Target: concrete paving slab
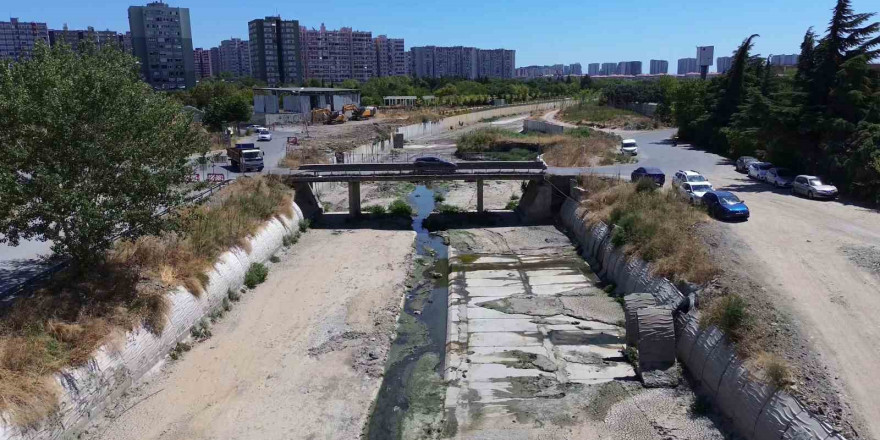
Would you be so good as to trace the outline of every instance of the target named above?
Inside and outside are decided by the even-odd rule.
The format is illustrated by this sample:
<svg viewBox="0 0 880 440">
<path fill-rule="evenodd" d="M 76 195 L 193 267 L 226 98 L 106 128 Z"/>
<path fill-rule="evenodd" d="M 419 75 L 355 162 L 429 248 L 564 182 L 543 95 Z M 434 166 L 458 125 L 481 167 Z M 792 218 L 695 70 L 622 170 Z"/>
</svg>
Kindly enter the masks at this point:
<svg viewBox="0 0 880 440">
<path fill-rule="evenodd" d="M 543 345 L 541 336 L 537 333 L 524 334 L 511 332 L 493 332 L 491 333 L 470 333 L 468 339 L 468 347 L 491 347 L 539 346 Z"/>
<path fill-rule="evenodd" d="M 531 286 L 532 293 L 536 295 L 555 295 L 577 289 L 584 288 L 590 286 L 585 282 L 580 283 L 566 283 L 545 285 Z"/>
<path fill-rule="evenodd" d="M 532 316 L 523 314 L 509 314 L 480 306 L 475 306 L 473 307 L 468 307 L 467 316 L 470 319 L 532 319 Z"/>
<path fill-rule="evenodd" d="M 467 290 L 469 296 L 474 297 L 502 297 L 526 293 L 525 287 L 521 284 L 515 286 L 493 287 L 468 287 Z"/>
<path fill-rule="evenodd" d="M 514 270 L 474 270 L 472 271 L 466 271 L 465 276 L 466 279 L 489 278 L 510 279 L 519 277 L 519 272 Z"/>
<path fill-rule="evenodd" d="M 468 289 L 476 287 L 505 287 L 519 285 L 523 284 L 522 278 L 516 277 L 514 278 L 505 279 L 489 278 L 485 278 L 467 279 L 464 283 Z"/>
<path fill-rule="evenodd" d="M 528 280 L 529 285 L 533 286 L 558 284 L 569 283 L 583 283 L 585 284 L 589 281 L 581 274 L 574 274 L 572 275 L 561 275 L 541 276 L 529 277 Z"/>
<path fill-rule="evenodd" d="M 468 322 L 469 333 L 502 332 L 538 332 L 538 326 L 529 319 L 470 319 L 469 317 Z"/>
<path fill-rule="evenodd" d="M 569 362 L 590 363 L 595 363 L 600 362 L 604 359 L 622 358 L 622 352 L 623 346 L 614 348 L 603 346 L 573 346 L 559 345 L 553 347 L 557 357 Z"/>
<path fill-rule="evenodd" d="M 518 358 L 512 353 L 516 351 L 527 353 L 536 354 L 547 356 L 547 350 L 542 346 L 521 346 L 517 347 L 470 347 L 468 357 L 472 364 L 483 363 L 498 363 L 514 361 Z"/>
<path fill-rule="evenodd" d="M 467 300 L 467 307 L 477 307 L 481 304 L 501 299 L 508 298 L 505 296 L 494 296 L 490 297 L 469 297 Z"/>
<path fill-rule="evenodd" d="M 603 381 L 608 381 L 621 378 L 635 378 L 635 372 L 631 364 L 621 362 L 615 362 L 603 364 L 590 364 L 566 363 L 564 372 L 570 382 L 583 383 L 599 383 Z"/>
<path fill-rule="evenodd" d="M 518 258 L 510 256 L 478 256 L 476 260 L 475 260 L 466 264 L 492 264 L 515 263 L 519 263 Z"/>
<path fill-rule="evenodd" d="M 555 276 L 578 275 L 584 275 L 580 271 L 574 268 L 568 267 L 562 267 L 558 268 L 548 269 L 528 270 L 524 272 L 529 278 L 540 277 Z"/>
<path fill-rule="evenodd" d="M 548 375 L 536 369 L 527 369 L 515 368 L 500 364 L 472 364 L 467 375 L 469 386 L 474 382 L 487 382 L 493 380 L 502 380 L 513 377 L 536 377 L 544 375 Z"/>
</svg>

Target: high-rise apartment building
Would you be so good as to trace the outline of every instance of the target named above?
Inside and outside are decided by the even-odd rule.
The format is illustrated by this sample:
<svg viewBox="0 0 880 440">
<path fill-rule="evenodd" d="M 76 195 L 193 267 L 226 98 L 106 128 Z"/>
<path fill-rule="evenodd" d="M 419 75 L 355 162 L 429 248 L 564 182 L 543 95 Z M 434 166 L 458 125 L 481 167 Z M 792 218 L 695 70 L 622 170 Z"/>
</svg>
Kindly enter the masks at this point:
<svg viewBox="0 0 880 440">
<path fill-rule="evenodd" d="M 515 51 L 502 49 L 486 50 L 463 46 L 447 47 L 425 46 L 411 48 L 411 74 L 415 77 L 454 77 L 472 79 L 484 77 L 501 78 L 513 78 L 515 74 Z"/>
<path fill-rule="evenodd" d="M 71 46 L 74 51 L 78 50 L 81 42 L 90 41 L 100 48 L 108 46 L 115 47 L 128 53 L 132 52 L 131 41 L 131 36 L 130 32 L 122 33 L 108 30 L 102 31 L 95 31 L 93 27 L 89 27 L 84 30 L 70 30 L 66 25 L 60 30 L 49 30 L 49 43 L 53 46 L 62 42 Z"/>
<path fill-rule="evenodd" d="M 211 53 L 210 49 L 196 48 L 193 50 L 194 56 L 194 61 L 195 71 L 197 79 L 209 78 L 214 75 L 210 54 Z"/>
<path fill-rule="evenodd" d="M 732 57 L 728 56 L 723 57 L 716 57 L 716 69 L 717 73 L 726 73 L 731 68 L 732 62 Z"/>
<path fill-rule="evenodd" d="M 219 71 L 217 74 L 225 73 L 230 75 L 235 78 L 248 77 L 252 76 L 251 69 L 251 58 L 249 45 L 249 41 L 235 38 L 227 40 L 222 40 L 218 49 L 219 55 Z"/>
<path fill-rule="evenodd" d="M 602 63 L 600 71 L 600 75 L 614 75 L 618 73 L 617 69 L 619 64 L 615 63 Z"/>
<path fill-rule="evenodd" d="M 300 28 L 298 20 L 283 20 L 279 17 L 267 17 L 263 19 L 256 19 L 249 22 L 249 37 L 250 61 L 252 69 L 252 76 L 267 83 L 271 86 L 294 83 L 302 85 L 303 77 L 300 49 Z"/>
<path fill-rule="evenodd" d="M 215 75 L 219 75 L 221 68 L 220 51 L 219 47 L 213 47 L 209 49 L 209 57 L 212 73 Z"/>
<path fill-rule="evenodd" d="M 794 54 L 788 55 L 772 55 L 771 57 L 770 64 L 774 66 L 795 66 L 798 64 L 799 56 L 800 55 Z"/>
<path fill-rule="evenodd" d="M 696 58 L 683 58 L 678 60 L 677 74 L 682 75 L 690 73 L 698 73 L 699 69 Z"/>
<path fill-rule="evenodd" d="M 342 28 L 338 30 L 329 30 L 322 24 L 320 29 L 301 29 L 301 56 L 304 78 L 311 79 L 318 79 L 335 83 L 341 82 L 347 79 L 353 79 L 363 82 L 376 75 L 377 56 L 375 51 L 371 32 L 353 30 L 349 28 Z"/>
<path fill-rule="evenodd" d="M 43 41 L 49 45 L 49 40 L 48 29 L 46 23 L 30 22 L 21 22 L 16 18 L 11 18 L 9 22 L 0 21 L 0 59 L 5 59 L 22 60 L 30 57 L 37 41 Z"/>
<path fill-rule="evenodd" d="M 374 46 L 376 53 L 377 60 L 376 65 L 376 75 L 381 77 L 388 76 L 402 76 L 407 74 L 407 65 L 405 52 L 404 39 L 387 38 L 384 34 L 374 38 Z"/>
<path fill-rule="evenodd" d="M 599 63 L 591 63 L 589 64 L 588 65 L 588 75 L 593 76 L 599 75 L 601 67 Z"/>
<path fill-rule="evenodd" d="M 617 74 L 622 75 L 640 75 L 642 72 L 642 65 L 641 61 L 623 61 L 618 63 L 617 68 Z"/>
<path fill-rule="evenodd" d="M 128 8 L 129 21 L 134 55 L 140 60 L 144 80 L 156 89 L 179 89 L 193 87 L 195 83 L 195 70 L 191 31 L 189 9 L 172 7 L 162 2 L 152 2 L 144 6 L 132 6 Z"/>
<path fill-rule="evenodd" d="M 583 74 L 582 69 L 582 67 L 580 63 L 574 63 L 569 66 L 570 68 L 570 74 L 573 75 L 581 75 Z"/>
<path fill-rule="evenodd" d="M 668 74 L 668 61 L 664 60 L 656 60 L 652 59 L 650 62 L 650 68 L 649 73 L 653 75 L 662 74 Z"/>
</svg>

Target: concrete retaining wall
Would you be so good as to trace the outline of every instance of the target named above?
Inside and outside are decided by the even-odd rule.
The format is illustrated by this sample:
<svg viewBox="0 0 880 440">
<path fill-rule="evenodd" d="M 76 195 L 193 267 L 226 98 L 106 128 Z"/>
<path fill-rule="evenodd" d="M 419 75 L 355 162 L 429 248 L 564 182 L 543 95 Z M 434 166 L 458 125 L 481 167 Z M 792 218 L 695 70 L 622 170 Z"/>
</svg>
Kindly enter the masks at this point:
<svg viewBox="0 0 880 440">
<path fill-rule="evenodd" d="M 676 317 L 676 354 L 705 393 L 709 395 L 723 414 L 731 419 L 737 432 L 745 438 L 759 440 L 808 439 L 844 439 L 815 417 L 791 395 L 754 379 L 736 355 L 732 346 L 720 330 L 714 327 L 699 329 L 699 312 L 693 309 L 688 313 L 679 313 Z M 674 307 L 680 304 L 685 297 L 668 279 L 651 276 L 650 264 L 636 258 L 628 258 L 610 243 L 613 228 L 601 223 L 589 228 L 584 219 L 586 210 L 570 198 L 564 204 L 560 213 L 561 222 L 572 234 L 581 247 L 582 255 L 603 278 L 615 283 L 618 294 L 651 293 L 659 304 Z"/>
<path fill-rule="evenodd" d="M 8 423 L 8 418 L 0 417 L 0 440 L 35 440 L 72 438 L 109 404 L 151 370 L 161 364 L 170 350 L 189 336 L 191 328 L 213 310 L 220 306 L 228 291 L 241 289 L 246 271 L 252 263 L 266 261 L 281 248 L 284 236 L 297 229 L 303 214 L 294 202 L 294 218 L 280 220 L 276 218 L 266 223 L 258 233 L 248 240 L 251 249 L 249 253 L 239 248 L 231 249 L 220 256 L 210 272 L 205 293 L 197 297 L 181 286 L 168 294 L 171 303 L 169 319 L 163 332 L 157 336 L 141 327 L 126 333 L 122 344 L 108 343 L 98 349 L 88 363 L 78 368 L 64 370 L 55 377 L 61 391 L 58 411 L 38 427 L 22 430 Z"/>
<path fill-rule="evenodd" d="M 563 126 L 543 121 L 528 119 L 524 120 L 524 130 L 527 132 L 538 132 L 548 134 L 563 134 L 564 130 Z"/>
</svg>

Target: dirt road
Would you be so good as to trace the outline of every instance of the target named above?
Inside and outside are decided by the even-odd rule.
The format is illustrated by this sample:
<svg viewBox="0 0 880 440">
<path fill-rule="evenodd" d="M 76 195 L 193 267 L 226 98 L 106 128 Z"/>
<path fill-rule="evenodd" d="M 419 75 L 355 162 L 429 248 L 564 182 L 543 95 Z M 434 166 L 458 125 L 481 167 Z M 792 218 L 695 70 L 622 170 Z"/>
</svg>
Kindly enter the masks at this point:
<svg viewBox="0 0 880 440">
<path fill-rule="evenodd" d="M 339 231 L 315 229 L 309 232 L 271 267 L 267 282 L 244 295 L 231 312 L 212 328 L 213 336 L 170 364 L 108 412 L 107 420 L 90 430 L 89 439 L 358 439 L 377 389 L 401 300 L 414 237 L 414 232 L 365 229 Z"/>
</svg>

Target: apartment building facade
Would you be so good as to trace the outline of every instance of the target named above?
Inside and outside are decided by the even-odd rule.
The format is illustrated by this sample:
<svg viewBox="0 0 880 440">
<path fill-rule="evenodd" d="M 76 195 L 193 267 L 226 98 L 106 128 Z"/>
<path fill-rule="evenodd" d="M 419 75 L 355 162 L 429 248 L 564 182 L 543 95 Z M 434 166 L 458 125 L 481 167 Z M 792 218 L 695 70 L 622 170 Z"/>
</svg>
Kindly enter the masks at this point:
<svg viewBox="0 0 880 440">
<path fill-rule="evenodd" d="M 53 46 L 57 44 L 64 43 L 70 45 L 73 50 L 79 50 L 80 44 L 86 41 L 90 41 L 95 44 L 98 48 L 109 47 L 115 47 L 127 53 L 132 53 L 131 37 L 131 33 L 127 32 L 123 33 L 109 30 L 97 31 L 92 27 L 82 30 L 71 30 L 65 25 L 63 29 L 57 30 L 50 29 L 48 32 L 49 36 L 49 43 Z"/>
<path fill-rule="evenodd" d="M 662 74 L 668 74 L 668 60 L 650 60 L 649 73 L 653 75 Z"/>
<path fill-rule="evenodd" d="M 599 75 L 600 73 L 601 67 L 600 63 L 592 63 L 588 64 L 588 75 L 593 76 Z"/>
<path fill-rule="evenodd" d="M 50 43 L 49 38 L 48 29 L 46 23 L 34 22 L 24 22 L 20 21 L 16 18 L 12 18 L 7 22 L 0 21 L 0 59 L 5 59 L 20 60 L 29 58 L 32 56 L 34 48 L 38 41 L 42 41 L 48 45 Z"/>
<path fill-rule="evenodd" d="M 619 64 L 615 63 L 602 63 L 600 71 L 600 75 L 614 75 L 618 73 L 617 69 Z"/>
<path fill-rule="evenodd" d="M 582 67 L 580 63 L 573 63 L 569 66 L 570 70 L 570 74 L 573 75 L 583 75 L 583 72 Z"/>
<path fill-rule="evenodd" d="M 618 63 L 616 73 L 619 75 L 638 75 L 642 74 L 642 65 L 641 61 L 623 61 Z"/>
<path fill-rule="evenodd" d="M 376 56 L 376 75 L 380 77 L 391 76 L 401 76 L 407 74 L 407 68 L 404 39 L 389 38 L 384 35 L 380 35 L 373 40 Z"/>
<path fill-rule="evenodd" d="M 677 73 L 680 75 L 691 73 L 695 73 L 699 72 L 699 68 L 697 65 L 697 58 L 683 58 L 678 60 L 678 64 Z"/>
<path fill-rule="evenodd" d="M 454 46 L 450 47 L 424 46 L 411 48 L 411 74 L 415 77 L 431 77 L 435 78 L 450 77 L 473 79 L 484 77 L 495 78 L 514 78 L 516 74 L 515 63 L 515 51 L 502 49 L 484 50 L 471 47 Z"/>
<path fill-rule="evenodd" d="M 194 50 L 194 65 L 197 79 L 201 79 L 208 78 L 214 75 L 213 67 L 211 61 L 210 53 L 211 53 L 210 49 L 196 48 Z"/>
<path fill-rule="evenodd" d="M 233 38 L 228 40 L 222 40 L 219 47 L 219 72 L 216 74 L 228 74 L 235 78 L 248 77 L 252 76 L 250 46 L 248 40 L 242 40 L 237 38 Z"/>
<path fill-rule="evenodd" d="M 731 69 L 732 63 L 732 57 L 728 56 L 723 57 L 716 57 L 716 69 L 717 73 L 725 73 Z"/>
<path fill-rule="evenodd" d="M 338 83 L 350 78 L 363 82 L 376 75 L 378 58 L 371 32 L 354 30 L 350 28 L 342 28 L 338 30 L 329 30 L 322 24 L 319 29 L 310 29 L 302 28 L 300 37 L 301 45 L 301 61 L 305 79 L 316 79 L 332 83 Z"/>
<path fill-rule="evenodd" d="M 300 28 L 298 20 L 283 20 L 279 17 L 267 17 L 263 19 L 251 20 L 248 24 L 249 34 L 250 63 L 253 77 L 265 82 L 270 86 L 276 86 L 293 83 L 301 84 L 303 80 L 303 71 L 301 62 L 300 39 Z"/>
<path fill-rule="evenodd" d="M 193 51 L 189 9 L 173 7 L 161 2 L 152 2 L 144 6 L 130 6 L 128 12 L 133 51 L 134 55 L 140 60 L 143 77 L 153 88 L 161 90 L 181 89 L 195 86 L 195 64 Z"/>
</svg>

